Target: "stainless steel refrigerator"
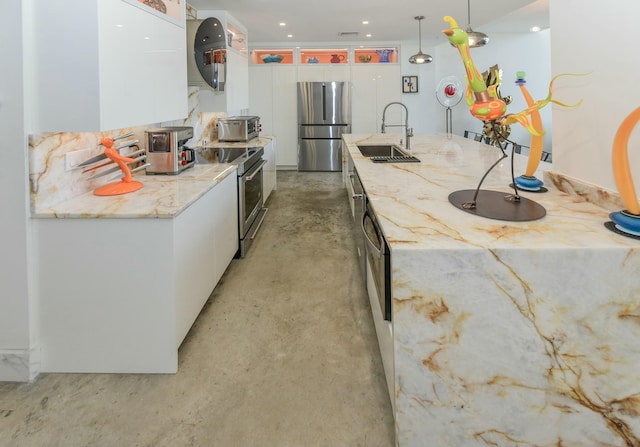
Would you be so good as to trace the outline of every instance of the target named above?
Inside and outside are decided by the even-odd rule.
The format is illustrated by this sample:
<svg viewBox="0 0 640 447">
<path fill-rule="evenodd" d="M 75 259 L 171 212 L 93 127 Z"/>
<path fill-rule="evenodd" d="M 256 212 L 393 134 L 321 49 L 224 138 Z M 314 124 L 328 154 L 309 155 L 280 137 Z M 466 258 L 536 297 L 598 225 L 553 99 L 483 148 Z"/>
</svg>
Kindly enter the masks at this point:
<svg viewBox="0 0 640 447">
<path fill-rule="evenodd" d="M 343 133 L 350 133 L 351 128 L 350 86 L 348 82 L 298 82 L 298 171 L 341 171 L 342 153 L 342 143 L 341 138 Z"/>
</svg>

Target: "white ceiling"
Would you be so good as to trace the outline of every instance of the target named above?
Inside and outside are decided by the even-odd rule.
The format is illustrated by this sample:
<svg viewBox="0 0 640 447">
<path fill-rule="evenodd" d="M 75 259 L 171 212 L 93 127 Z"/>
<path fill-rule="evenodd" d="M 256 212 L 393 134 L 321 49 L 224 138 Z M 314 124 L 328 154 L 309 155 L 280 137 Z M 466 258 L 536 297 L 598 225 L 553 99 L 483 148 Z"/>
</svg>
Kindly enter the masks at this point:
<svg viewBox="0 0 640 447">
<path fill-rule="evenodd" d="M 325 0 L 321 2 L 308 0 L 187 0 L 196 10 L 226 10 L 247 27 L 250 43 L 267 42 L 313 42 L 392 41 L 418 39 L 418 24 L 414 17 L 420 15 L 426 16 L 421 24 L 423 45 L 433 45 L 446 40 L 441 31 L 449 26 L 442 20 L 445 15 L 450 15 L 456 19 L 460 27 L 466 28 L 468 21 L 468 7 L 467 0 L 353 0 Z M 526 32 L 534 25 L 549 28 L 548 0 L 470 0 L 471 23 L 474 30 L 485 32 Z M 342 32 L 357 32 L 358 36 L 340 37 Z M 369 20 L 369 25 L 363 25 L 362 20 Z M 286 26 L 280 27 L 279 22 L 285 22 Z M 364 36 L 369 33 L 373 35 L 369 38 Z M 290 39 L 286 34 L 293 34 Z"/>
</svg>

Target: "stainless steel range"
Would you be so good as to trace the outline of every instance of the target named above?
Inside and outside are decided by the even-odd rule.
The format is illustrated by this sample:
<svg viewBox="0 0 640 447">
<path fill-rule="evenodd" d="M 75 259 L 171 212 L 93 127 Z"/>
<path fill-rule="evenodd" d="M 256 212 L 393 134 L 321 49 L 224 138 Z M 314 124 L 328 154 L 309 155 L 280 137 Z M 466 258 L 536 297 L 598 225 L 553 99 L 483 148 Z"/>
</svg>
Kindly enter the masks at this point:
<svg viewBox="0 0 640 447">
<path fill-rule="evenodd" d="M 240 242 L 237 257 L 244 257 L 258 231 L 268 209 L 263 206 L 263 166 L 267 163 L 262 158 L 265 150 L 261 147 L 231 147 L 211 148 L 201 147 L 195 149 L 196 163 L 232 163 L 237 165 L 238 189 L 238 225 Z"/>
</svg>

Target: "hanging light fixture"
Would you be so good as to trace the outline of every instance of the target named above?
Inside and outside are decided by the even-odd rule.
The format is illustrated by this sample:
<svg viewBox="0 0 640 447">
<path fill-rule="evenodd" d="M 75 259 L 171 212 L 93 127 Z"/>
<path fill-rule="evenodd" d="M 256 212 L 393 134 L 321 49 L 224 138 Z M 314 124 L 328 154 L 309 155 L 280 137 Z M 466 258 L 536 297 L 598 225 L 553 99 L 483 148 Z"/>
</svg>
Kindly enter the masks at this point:
<svg viewBox="0 0 640 447">
<path fill-rule="evenodd" d="M 424 16 L 417 16 L 413 18 L 418 21 L 419 25 L 419 53 L 415 54 L 409 58 L 409 62 L 413 64 L 422 64 L 432 62 L 433 58 L 432 55 L 424 54 L 421 49 L 421 20 L 424 19 Z"/>
<path fill-rule="evenodd" d="M 483 46 L 489 42 L 489 37 L 485 34 L 481 32 L 477 32 L 473 31 L 471 27 L 470 10 L 470 0 L 467 0 L 468 6 L 468 23 L 467 27 L 466 32 L 468 36 L 469 43 L 469 47 L 479 47 Z"/>
</svg>

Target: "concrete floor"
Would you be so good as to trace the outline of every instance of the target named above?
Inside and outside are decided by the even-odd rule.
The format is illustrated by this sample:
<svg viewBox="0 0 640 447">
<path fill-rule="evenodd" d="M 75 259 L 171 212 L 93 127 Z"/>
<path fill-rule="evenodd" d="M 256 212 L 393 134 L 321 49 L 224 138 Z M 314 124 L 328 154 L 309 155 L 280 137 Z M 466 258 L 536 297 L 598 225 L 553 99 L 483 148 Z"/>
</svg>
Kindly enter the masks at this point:
<svg viewBox="0 0 640 447">
<path fill-rule="evenodd" d="M 394 424 L 368 300 L 358 271 L 346 193 L 341 184 L 341 173 L 305 173 L 278 171 L 278 190 L 270 197 L 267 216 L 258 237 L 245 259 L 233 261 L 179 349 L 179 372 L 173 375 L 43 374 L 31 383 L 0 383 L 0 446 L 350 446 L 393 446 Z"/>
</svg>

